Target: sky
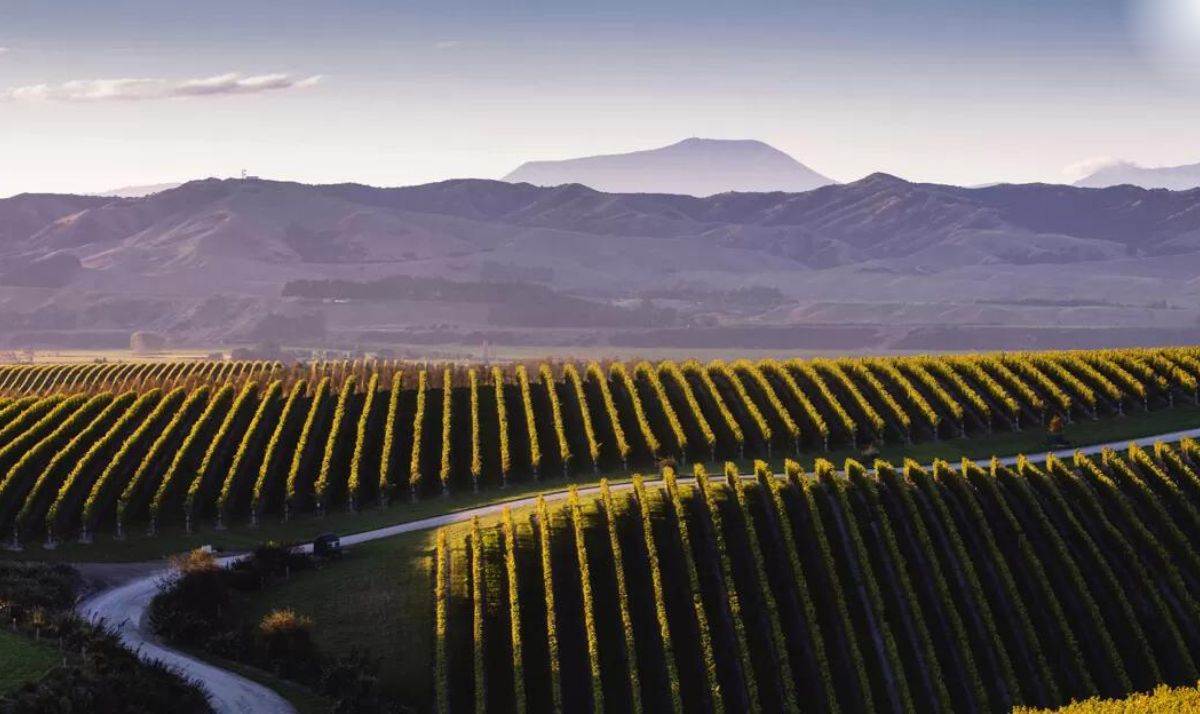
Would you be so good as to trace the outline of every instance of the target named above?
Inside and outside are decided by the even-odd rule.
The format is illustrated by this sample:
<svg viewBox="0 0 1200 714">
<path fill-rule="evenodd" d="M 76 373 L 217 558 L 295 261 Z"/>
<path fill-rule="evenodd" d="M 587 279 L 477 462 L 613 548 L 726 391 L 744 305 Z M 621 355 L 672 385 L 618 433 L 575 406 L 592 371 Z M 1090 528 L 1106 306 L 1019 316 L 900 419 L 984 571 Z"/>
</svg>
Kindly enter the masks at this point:
<svg viewBox="0 0 1200 714">
<path fill-rule="evenodd" d="M 837 180 L 850 181 L 880 170 L 915 180 L 971 185 L 999 181 L 1069 181 L 1088 166 L 1119 158 L 1153 166 L 1200 162 L 1200 0 L 541 0 L 209 0 L 184 4 L 156 0 L 0 0 L 0 197 L 22 192 L 83 192 L 248 172 L 262 177 L 302 181 L 404 185 L 458 177 L 499 178 L 524 161 L 613 153 L 665 145 L 691 136 L 760 139 Z"/>
</svg>

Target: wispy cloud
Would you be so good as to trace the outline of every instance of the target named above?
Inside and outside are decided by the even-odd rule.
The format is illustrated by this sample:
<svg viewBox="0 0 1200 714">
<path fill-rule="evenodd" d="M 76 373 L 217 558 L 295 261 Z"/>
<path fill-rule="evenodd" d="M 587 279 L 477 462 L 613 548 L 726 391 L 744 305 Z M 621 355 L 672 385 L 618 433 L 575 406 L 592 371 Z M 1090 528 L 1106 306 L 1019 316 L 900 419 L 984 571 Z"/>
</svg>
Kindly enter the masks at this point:
<svg viewBox="0 0 1200 714">
<path fill-rule="evenodd" d="M 0 99 L 19 101 L 61 101 L 65 102 L 132 101 L 261 93 L 309 87 L 321 81 L 320 75 L 299 78 L 280 73 L 245 76 L 235 72 L 215 76 L 178 80 L 150 78 L 132 78 L 77 80 L 56 84 L 41 84 L 18 87 L 0 94 Z"/>
<path fill-rule="evenodd" d="M 434 43 L 434 47 L 437 49 L 442 50 L 454 49 L 463 46 L 463 41 L 459 40 L 448 39 L 446 40 L 440 40 Z"/>
<path fill-rule="evenodd" d="M 321 79 L 320 74 L 304 78 L 295 78 L 286 74 L 270 74 L 242 77 L 235 72 L 218 76 L 184 81 L 173 88 L 172 96 L 199 96 L 229 94 L 248 94 L 295 88 L 304 88 L 317 84 Z"/>
<path fill-rule="evenodd" d="M 1064 176 L 1073 181 L 1085 178 L 1103 169 L 1121 165 L 1126 165 L 1130 163 L 1110 156 L 1103 156 L 1085 159 L 1071 164 L 1063 168 L 1062 172 Z"/>
</svg>

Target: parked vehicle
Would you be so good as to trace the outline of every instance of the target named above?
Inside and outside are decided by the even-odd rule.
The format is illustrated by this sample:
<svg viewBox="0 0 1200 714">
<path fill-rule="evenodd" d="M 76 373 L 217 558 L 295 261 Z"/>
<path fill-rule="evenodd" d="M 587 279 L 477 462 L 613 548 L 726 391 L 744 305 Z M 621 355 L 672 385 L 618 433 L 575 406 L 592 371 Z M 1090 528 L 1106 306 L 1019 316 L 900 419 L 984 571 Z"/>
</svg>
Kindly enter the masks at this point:
<svg viewBox="0 0 1200 714">
<path fill-rule="evenodd" d="M 342 556 L 342 550 L 339 536 L 333 533 L 328 533 L 317 536 L 313 541 L 313 552 L 314 556 L 324 558 L 336 558 Z"/>
</svg>

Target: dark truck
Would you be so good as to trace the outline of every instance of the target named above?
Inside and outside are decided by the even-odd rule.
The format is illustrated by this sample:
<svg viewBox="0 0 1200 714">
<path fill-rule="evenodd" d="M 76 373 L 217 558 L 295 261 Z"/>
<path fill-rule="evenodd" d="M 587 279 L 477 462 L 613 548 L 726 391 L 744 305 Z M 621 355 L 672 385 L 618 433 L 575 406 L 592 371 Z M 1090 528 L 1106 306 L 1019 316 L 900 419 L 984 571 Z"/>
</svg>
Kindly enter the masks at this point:
<svg viewBox="0 0 1200 714">
<path fill-rule="evenodd" d="M 339 536 L 333 533 L 326 533 L 316 537 L 313 541 L 313 555 L 320 558 L 336 558 L 342 556 L 342 550 Z"/>
</svg>

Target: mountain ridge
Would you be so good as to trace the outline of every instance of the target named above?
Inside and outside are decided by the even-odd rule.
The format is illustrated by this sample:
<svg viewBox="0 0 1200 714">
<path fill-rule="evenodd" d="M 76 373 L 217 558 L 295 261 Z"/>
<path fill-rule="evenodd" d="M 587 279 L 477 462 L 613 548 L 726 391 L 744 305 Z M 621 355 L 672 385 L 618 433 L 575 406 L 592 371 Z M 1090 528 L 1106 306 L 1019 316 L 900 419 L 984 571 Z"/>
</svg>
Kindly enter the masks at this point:
<svg viewBox="0 0 1200 714">
<path fill-rule="evenodd" d="M 35 328 L 70 332 L 157 329 L 193 342 L 232 339 L 321 339 L 325 325 L 346 335 L 467 334 L 498 326 L 496 312 L 454 301 L 424 302 L 410 310 L 361 301 L 352 306 L 283 294 L 284 285 L 296 281 L 369 282 L 404 276 L 475 282 L 529 283 L 599 304 L 587 314 L 613 315 L 603 305 L 622 305 L 638 295 L 727 295 L 750 286 L 779 292 L 758 316 L 734 304 L 715 313 L 692 296 L 670 301 L 703 324 L 780 326 L 869 323 L 926 325 L 940 336 L 943 324 L 978 321 L 982 325 L 1047 324 L 1193 326 L 1200 309 L 1200 190 L 1172 192 L 1126 186 L 1098 189 L 1042 184 L 1006 184 L 979 189 L 914 182 L 886 174 L 874 174 L 854 182 L 800 192 L 725 193 L 704 197 L 675 194 L 606 193 L 578 184 L 545 187 L 480 179 L 456 179 L 415 186 L 386 188 L 355 184 L 312 185 L 257 179 L 203 179 L 142 198 L 26 195 L 0 200 L 0 342 Z M 1086 304 L 1047 308 L 1068 293 Z"/>
<path fill-rule="evenodd" d="M 878 261 L 920 261 L 932 270 L 986 263 L 1067 263 L 1200 251 L 1200 191 L 1176 193 L 1127 187 L 1088 189 L 1042 184 L 1009 184 L 973 189 L 913 182 L 878 172 L 857 181 L 796 193 L 729 193 L 700 198 L 686 195 L 605 193 L 577 184 L 543 187 L 478 179 L 456 179 L 410 187 L 380 188 L 357 184 L 311 185 L 255 179 L 203 179 L 142 198 L 22 197 L 0 201 L 0 219 L 13 214 L 16 228 L 0 242 L 0 259 L 37 260 L 61 251 L 77 258 L 87 276 L 102 277 L 213 273 L 214 285 L 263 287 L 245 273 L 264 270 L 300 280 L 344 266 L 402 266 L 419 261 L 481 261 L 487 255 L 513 263 L 545 264 L 589 284 L 606 271 L 616 283 L 639 284 L 680 264 L 720 271 L 746 271 L 748 263 L 780 261 L 781 270 L 824 269 Z"/>
</svg>

